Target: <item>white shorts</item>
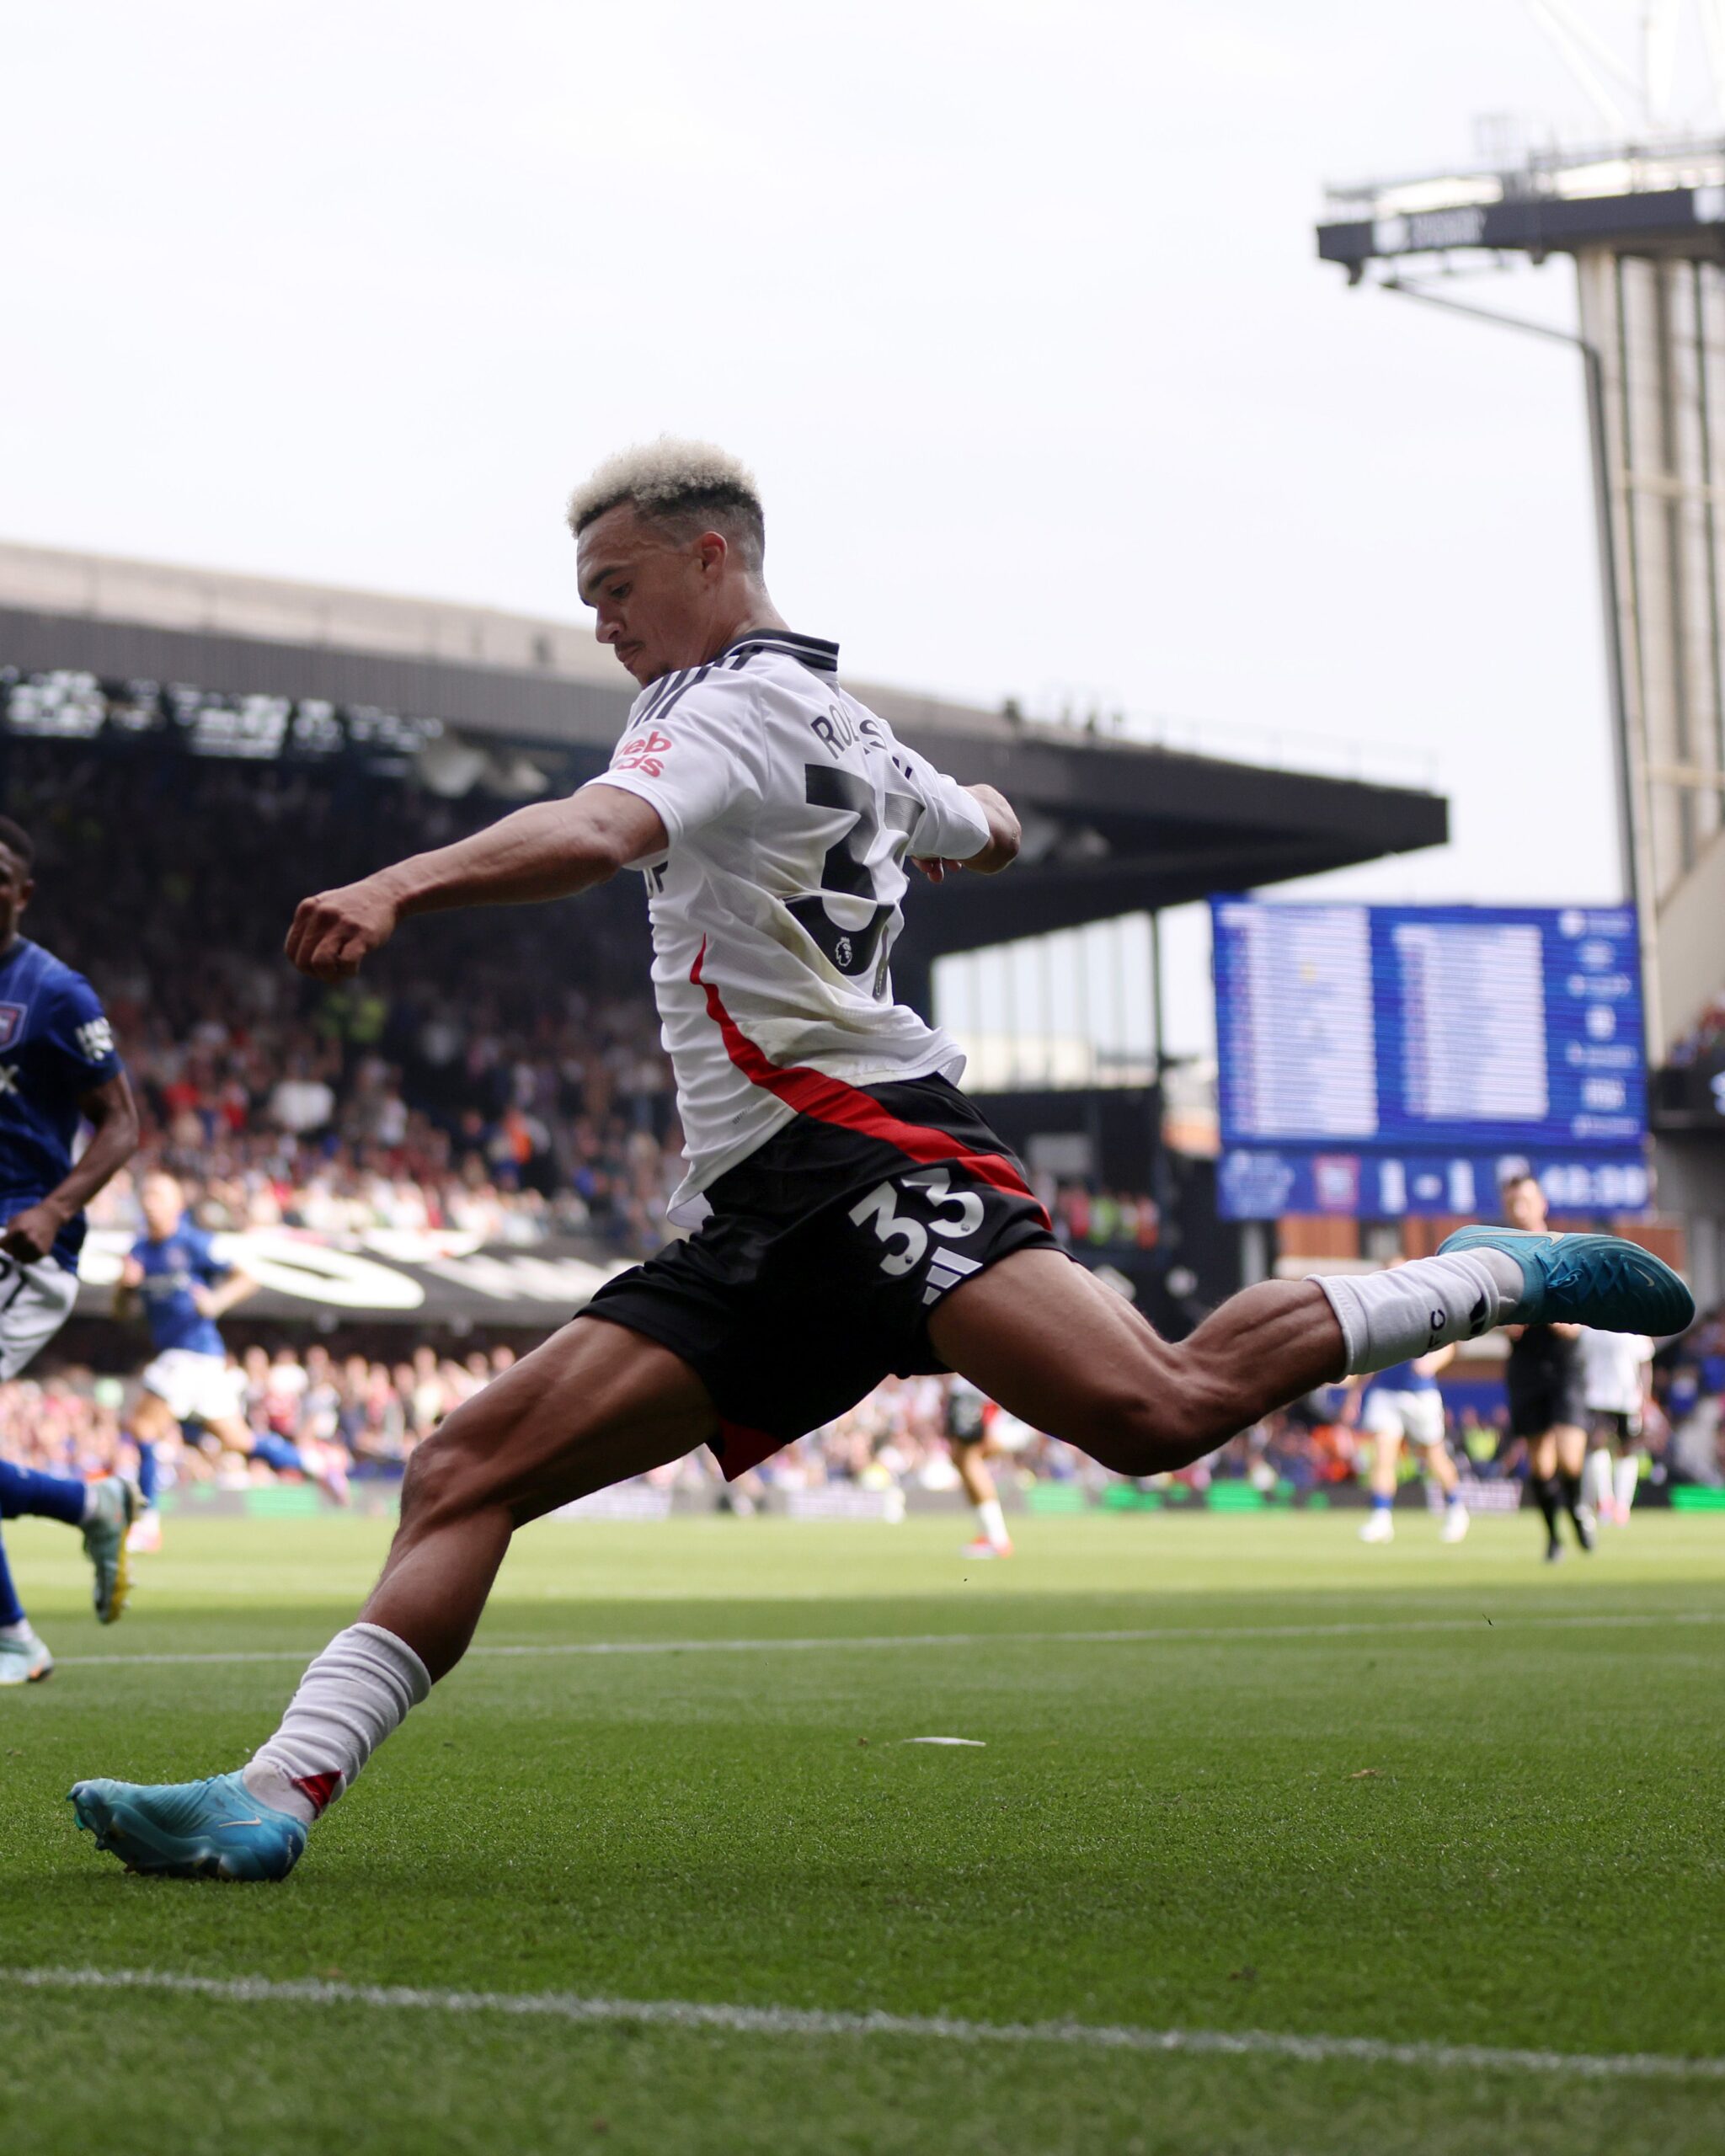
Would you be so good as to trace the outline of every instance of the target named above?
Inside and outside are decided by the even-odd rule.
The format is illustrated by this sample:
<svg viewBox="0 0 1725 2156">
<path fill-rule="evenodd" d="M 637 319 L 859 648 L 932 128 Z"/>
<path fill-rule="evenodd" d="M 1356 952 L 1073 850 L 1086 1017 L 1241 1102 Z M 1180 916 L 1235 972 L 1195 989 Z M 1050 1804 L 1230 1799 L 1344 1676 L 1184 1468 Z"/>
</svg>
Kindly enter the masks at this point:
<svg viewBox="0 0 1725 2156">
<path fill-rule="evenodd" d="M 219 1356 L 176 1348 L 159 1353 L 142 1372 L 142 1388 L 163 1400 L 175 1419 L 182 1422 L 195 1417 L 205 1422 L 238 1419 L 241 1415 L 245 1383 L 243 1373 Z"/>
<path fill-rule="evenodd" d="M 1438 1390 L 1394 1391 L 1375 1389 L 1366 1394 L 1361 1427 L 1370 1435 L 1399 1438 L 1420 1447 L 1429 1448 L 1442 1444 L 1445 1434 L 1445 1417 L 1441 1394 Z"/>
<path fill-rule="evenodd" d="M 72 1309 L 77 1289 L 77 1278 L 51 1257 L 24 1264 L 0 1253 L 0 1380 L 18 1377 L 38 1352 L 58 1332 Z"/>
</svg>

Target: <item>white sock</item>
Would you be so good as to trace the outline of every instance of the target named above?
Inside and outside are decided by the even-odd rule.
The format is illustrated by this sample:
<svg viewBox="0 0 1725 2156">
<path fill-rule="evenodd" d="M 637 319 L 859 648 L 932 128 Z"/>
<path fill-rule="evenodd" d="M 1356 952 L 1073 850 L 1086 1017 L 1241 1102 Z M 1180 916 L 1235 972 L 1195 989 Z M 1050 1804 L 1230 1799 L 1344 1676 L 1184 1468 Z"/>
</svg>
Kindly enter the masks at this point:
<svg viewBox="0 0 1725 2156">
<path fill-rule="evenodd" d="M 1613 1490 L 1612 1462 L 1609 1451 L 1603 1447 L 1594 1447 L 1587 1455 L 1583 1473 L 1582 1484 L 1585 1502 L 1597 1512 L 1611 1498 Z"/>
<path fill-rule="evenodd" d="M 1620 1459 L 1615 1465 L 1615 1496 L 1620 1514 L 1626 1515 L 1632 1504 L 1639 1481 L 1639 1461 L 1633 1455 Z"/>
<path fill-rule="evenodd" d="M 374 1750 L 429 1694 L 432 1679 L 417 1655 L 402 1640 L 382 1627 L 360 1622 L 338 1635 L 307 1668 L 275 1734 L 260 1747 L 242 1774 L 247 1788 L 259 1800 L 309 1823 L 350 1785 Z"/>
<path fill-rule="evenodd" d="M 1424 1258 L 1374 1274 L 1320 1276 L 1316 1282 L 1330 1301 L 1343 1334 L 1347 1374 L 1370 1373 L 1426 1353 L 1454 1341 L 1473 1338 L 1511 1317 L 1525 1289 L 1520 1263 L 1507 1252 L 1482 1246 L 1471 1250 Z"/>
<path fill-rule="evenodd" d="M 991 1498 L 977 1505 L 975 1508 L 983 1534 L 992 1545 L 1003 1545 L 1009 1540 L 1001 1505 L 997 1498 Z"/>
<path fill-rule="evenodd" d="M 27 1617 L 14 1623 L 0 1626 L 0 1638 L 14 1644 L 25 1645 L 34 1642 L 36 1636 Z"/>
</svg>

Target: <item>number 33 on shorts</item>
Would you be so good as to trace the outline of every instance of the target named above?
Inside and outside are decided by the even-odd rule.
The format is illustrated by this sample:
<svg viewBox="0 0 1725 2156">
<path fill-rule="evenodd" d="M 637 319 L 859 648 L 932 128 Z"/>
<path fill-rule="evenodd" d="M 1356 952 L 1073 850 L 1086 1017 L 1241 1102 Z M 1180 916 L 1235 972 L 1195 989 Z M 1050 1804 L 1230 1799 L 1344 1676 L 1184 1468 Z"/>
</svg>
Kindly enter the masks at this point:
<svg viewBox="0 0 1725 2156">
<path fill-rule="evenodd" d="M 872 1225 L 874 1235 L 885 1247 L 879 1262 L 882 1271 L 895 1277 L 909 1273 L 929 1257 L 931 1235 L 949 1244 L 969 1239 L 982 1226 L 985 1209 L 982 1198 L 974 1191 L 952 1189 L 948 1169 L 936 1166 L 881 1182 L 850 1209 L 849 1219 L 860 1226 Z M 980 1261 L 937 1244 L 929 1267 L 922 1302 L 931 1304 L 960 1279 L 980 1268 Z M 926 1212 L 927 1219 L 898 1210 L 901 1194 Z"/>
</svg>

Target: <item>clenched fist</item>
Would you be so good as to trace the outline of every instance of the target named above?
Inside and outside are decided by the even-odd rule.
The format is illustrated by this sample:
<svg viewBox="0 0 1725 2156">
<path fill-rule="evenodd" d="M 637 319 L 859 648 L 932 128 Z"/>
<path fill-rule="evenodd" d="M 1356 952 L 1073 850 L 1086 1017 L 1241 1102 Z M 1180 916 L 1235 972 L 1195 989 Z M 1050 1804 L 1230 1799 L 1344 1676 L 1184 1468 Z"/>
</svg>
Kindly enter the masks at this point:
<svg viewBox="0 0 1725 2156">
<path fill-rule="evenodd" d="M 333 982 L 353 978 L 362 959 L 388 940 L 398 924 L 398 909 L 381 877 L 374 876 L 348 886 L 309 897 L 300 903 L 286 943 L 286 955 L 296 969 L 318 979 Z"/>
</svg>

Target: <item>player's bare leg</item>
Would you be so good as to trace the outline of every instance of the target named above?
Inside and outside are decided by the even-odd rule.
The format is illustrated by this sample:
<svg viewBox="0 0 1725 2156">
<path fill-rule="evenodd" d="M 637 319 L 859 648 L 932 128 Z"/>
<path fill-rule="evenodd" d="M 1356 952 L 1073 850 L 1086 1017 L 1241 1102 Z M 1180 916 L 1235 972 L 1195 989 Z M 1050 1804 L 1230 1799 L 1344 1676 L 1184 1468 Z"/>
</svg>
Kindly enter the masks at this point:
<svg viewBox="0 0 1725 2156">
<path fill-rule="evenodd" d="M 161 1476 L 160 1449 L 170 1446 L 181 1435 L 179 1424 L 159 1395 L 141 1389 L 126 1420 L 124 1433 L 131 1439 L 137 1458 L 136 1478 L 142 1507 L 127 1536 L 128 1550 L 153 1554 L 161 1549 L 162 1522 L 157 1502 Z"/>
<path fill-rule="evenodd" d="M 949 1440 L 949 1450 L 965 1495 L 977 1513 L 980 1532 L 967 1547 L 965 1555 L 990 1557 L 1011 1555 L 1012 1545 L 999 1502 L 997 1487 L 988 1465 L 986 1444 Z"/>
<path fill-rule="evenodd" d="M 1360 1539 L 1371 1543 L 1387 1543 L 1394 1540 L 1393 1503 L 1397 1486 L 1402 1438 L 1400 1429 L 1381 1431 L 1375 1436 L 1372 1464 L 1369 1481 L 1371 1504 L 1368 1519 L 1360 1530 Z"/>
<path fill-rule="evenodd" d="M 1441 1538 L 1446 1543 L 1455 1544 L 1465 1539 L 1470 1529 L 1470 1517 L 1462 1497 L 1460 1471 L 1442 1439 L 1421 1448 L 1421 1466 L 1429 1483 L 1434 1483 L 1445 1500 Z"/>
<path fill-rule="evenodd" d="M 258 1459 L 278 1471 L 295 1472 L 324 1488 L 336 1503 L 344 1506 L 350 1502 L 346 1472 L 338 1460 L 316 1465 L 298 1445 L 272 1433 L 257 1433 L 238 1415 L 200 1417 L 202 1426 L 218 1447 L 243 1459 Z M 168 1401 L 147 1388 L 140 1392 L 130 1420 L 129 1429 L 140 1454 L 141 1470 L 147 1458 L 151 1467 L 149 1498 L 154 1498 L 154 1450 L 180 1433 L 181 1426 Z M 159 1524 L 147 1540 L 142 1538 L 133 1546 L 156 1548 L 160 1545 Z"/>
<path fill-rule="evenodd" d="M 243 1458 L 259 1460 L 276 1471 L 295 1472 L 323 1488 L 336 1504 L 345 1507 L 351 1502 L 346 1469 L 333 1451 L 315 1460 L 300 1445 L 272 1432 L 258 1433 L 237 1415 L 206 1417 L 205 1427 L 220 1446 Z"/>
<path fill-rule="evenodd" d="M 1012 1254 L 943 1295 L 928 1320 L 929 1337 L 940 1357 L 1025 1421 L 1076 1444 L 1114 1471 L 1135 1476 L 1185 1466 L 1268 1412 L 1327 1381 L 1381 1369 L 1512 1322 L 1593 1322 L 1626 1330 L 1644 1310 L 1686 1326 L 1694 1302 L 1676 1276 L 1647 1253 L 1615 1237 L 1550 1235 L 1483 1228 L 1460 1230 L 1436 1255 L 1370 1275 L 1260 1283 L 1229 1299 L 1182 1343 L 1164 1342 L 1135 1311 L 1055 1251 L 1033 1248 Z"/>
<path fill-rule="evenodd" d="M 401 1518 L 383 1572 L 360 1621 L 382 1627 L 412 1646 L 434 1682 L 447 1673 L 466 1649 L 514 1530 L 558 1506 L 683 1456 L 713 1434 L 718 1420 L 703 1385 L 685 1362 L 660 1344 L 610 1322 L 578 1318 L 451 1414 L 412 1457 L 403 1488 Z"/>
<path fill-rule="evenodd" d="M 1187 1465 L 1263 1414 L 1342 1374 L 1347 1353 L 1340 1323 L 1323 1290 L 1310 1281 L 1263 1283 L 1230 1299 L 1182 1343 L 1165 1342 L 1133 1308 L 1060 1252 L 1031 1249 L 1007 1257 L 943 1298 L 930 1319 L 929 1336 L 937 1354 L 1017 1416 L 1085 1450 L 1114 1472 L 1136 1477 Z"/>
<path fill-rule="evenodd" d="M 312 1662 L 277 1731 L 243 1769 L 203 1783 L 149 1789 L 110 1781 L 80 1782 L 72 1793 L 79 1819 L 105 1848 L 136 1869 L 248 1879 L 281 1878 L 298 1860 L 309 1824 L 350 1784 L 376 1748 L 466 1652 L 514 1530 L 562 1504 L 674 1460 L 715 1434 L 718 1419 L 704 1385 L 683 1360 L 646 1337 L 607 1321 L 579 1318 L 450 1415 L 413 1455 L 403 1486 L 401 1518 L 382 1577 L 358 1619 Z"/>
</svg>

